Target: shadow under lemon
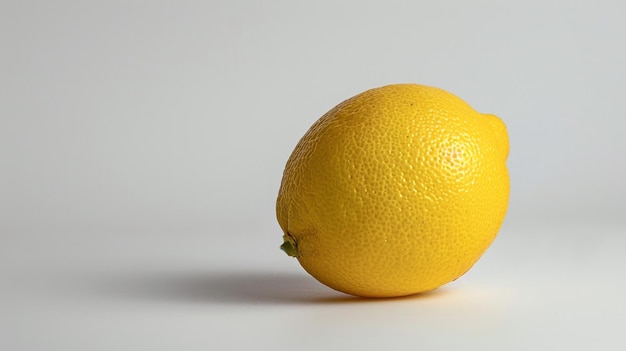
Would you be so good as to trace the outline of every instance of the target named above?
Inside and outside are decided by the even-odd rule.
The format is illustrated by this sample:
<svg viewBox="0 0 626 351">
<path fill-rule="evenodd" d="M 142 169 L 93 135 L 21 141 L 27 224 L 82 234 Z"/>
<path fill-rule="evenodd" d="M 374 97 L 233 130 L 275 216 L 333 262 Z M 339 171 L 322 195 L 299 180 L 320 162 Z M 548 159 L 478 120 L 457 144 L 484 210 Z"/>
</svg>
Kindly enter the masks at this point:
<svg viewBox="0 0 626 351">
<path fill-rule="evenodd" d="M 97 278 L 92 284 L 99 295 L 108 298 L 181 303 L 251 304 L 312 304 L 357 303 L 414 299 L 434 298 L 446 295 L 448 291 L 444 288 L 410 296 L 395 298 L 360 298 L 332 290 L 305 274 L 282 272 L 266 272 L 236 271 L 233 272 L 142 272 L 118 274 Z"/>
</svg>

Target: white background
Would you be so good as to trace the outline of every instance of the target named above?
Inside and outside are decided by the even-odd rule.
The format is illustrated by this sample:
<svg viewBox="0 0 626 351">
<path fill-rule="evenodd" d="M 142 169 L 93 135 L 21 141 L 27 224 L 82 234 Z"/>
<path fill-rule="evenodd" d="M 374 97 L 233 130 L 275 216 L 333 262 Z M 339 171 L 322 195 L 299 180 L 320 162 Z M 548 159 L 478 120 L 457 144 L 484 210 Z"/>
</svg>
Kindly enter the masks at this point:
<svg viewBox="0 0 626 351">
<path fill-rule="evenodd" d="M 608 1 L 378 1 L 267 1 L 124 1 L 90 2 L 2 1 L 0 14 L 0 350 L 187 350 L 265 348 L 278 350 L 358 347 L 362 349 L 470 348 L 493 349 L 621 349 L 626 345 L 620 334 L 626 319 L 626 288 L 624 151 L 626 72 L 626 2 Z M 510 209 L 499 238 L 469 274 L 432 294 L 395 300 L 359 300 L 321 286 L 278 249 L 282 234 L 275 220 L 274 204 L 284 164 L 299 138 L 318 117 L 339 102 L 368 88 L 404 81 L 439 86 L 459 96 L 482 112 L 497 114 L 508 126 L 511 144 L 509 164 L 512 185 Z"/>
</svg>

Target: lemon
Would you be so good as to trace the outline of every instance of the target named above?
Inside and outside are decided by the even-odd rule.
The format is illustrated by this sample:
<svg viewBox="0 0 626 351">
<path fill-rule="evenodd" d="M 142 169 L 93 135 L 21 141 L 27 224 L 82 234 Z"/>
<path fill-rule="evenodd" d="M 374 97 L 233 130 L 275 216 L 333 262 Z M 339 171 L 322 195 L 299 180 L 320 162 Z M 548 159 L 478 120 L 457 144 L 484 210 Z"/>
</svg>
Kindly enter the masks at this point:
<svg viewBox="0 0 626 351">
<path fill-rule="evenodd" d="M 413 84 L 395 84 L 368 90 L 341 103 L 322 116 L 301 139 L 286 164 L 277 200 L 277 219 L 283 231 L 283 250 L 296 258 L 305 270 L 322 283 L 339 291 L 364 297 L 388 297 L 408 295 L 435 289 L 458 278 L 470 269 L 493 241 L 504 220 L 509 196 L 509 179 L 506 162 L 510 150 L 505 124 L 495 115 L 479 113 L 458 97 L 438 88 Z"/>
</svg>

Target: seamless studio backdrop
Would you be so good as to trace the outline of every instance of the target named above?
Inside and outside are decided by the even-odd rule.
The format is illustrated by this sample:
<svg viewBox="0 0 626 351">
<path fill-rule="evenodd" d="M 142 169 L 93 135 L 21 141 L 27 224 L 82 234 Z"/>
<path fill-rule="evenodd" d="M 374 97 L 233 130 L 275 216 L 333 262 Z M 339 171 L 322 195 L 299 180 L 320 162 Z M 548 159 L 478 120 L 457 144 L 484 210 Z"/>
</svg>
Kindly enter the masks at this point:
<svg viewBox="0 0 626 351">
<path fill-rule="evenodd" d="M 318 284 L 278 250 L 282 234 L 275 220 L 274 205 L 284 165 L 297 141 L 317 118 L 341 101 L 367 89 L 391 83 L 413 82 L 440 87 L 458 95 L 480 112 L 497 114 L 507 124 L 512 148 L 508 162 L 512 185 L 509 212 L 499 238 L 471 273 L 450 288 L 476 306 L 491 300 L 496 311 L 482 319 L 470 312 L 459 325 L 429 324 L 433 331 L 422 343 L 435 346 L 471 345 L 484 337 L 495 348 L 505 346 L 514 338 L 528 340 L 513 346 L 546 345 L 578 327 L 589 331 L 566 336 L 572 347 L 618 339 L 607 337 L 624 318 L 626 307 L 616 294 L 625 290 L 618 277 L 623 276 L 625 174 L 626 118 L 622 102 L 626 92 L 625 2 L 549 1 L 461 1 L 326 1 L 86 2 L 5 1 L 0 4 L 0 270 L 1 276 L 0 348 L 11 350 L 64 350 L 93 349 L 165 349 L 183 343 L 187 349 L 221 345 L 242 346 L 247 342 L 282 349 L 271 335 L 304 314 L 310 329 L 330 337 L 334 333 L 311 321 L 320 318 L 344 333 L 345 346 L 359 344 L 353 320 L 336 319 L 331 311 L 318 306 L 312 316 L 300 305 L 297 316 L 262 304 L 338 295 Z M 415 332 L 403 322 L 398 305 L 382 310 L 383 304 L 365 304 L 358 308 L 372 308 L 403 337 L 393 339 L 399 349 L 413 345 Z M 464 300 L 447 303 L 444 296 L 433 305 L 423 300 L 410 302 L 427 309 L 411 316 L 445 316 L 450 305 L 463 309 Z M 241 320 L 237 302 L 258 304 L 265 315 Z M 257 330 L 246 340 L 230 340 L 238 324 Z M 589 286 L 604 286 L 602 301 L 584 292 Z M 138 332 L 115 336 L 100 331 L 128 327 Z M 360 325 L 378 331 L 377 320 L 368 320 L 362 311 Z M 387 333 L 362 345 L 367 348 L 392 339 Z M 451 329 L 462 330 L 460 339 L 438 339 Z M 174 308 L 200 301 L 199 313 Z M 494 287 L 487 298 L 472 282 Z M 468 324 L 482 326 L 477 336 L 461 327 Z M 323 346 L 324 337 L 304 347 Z"/>
</svg>

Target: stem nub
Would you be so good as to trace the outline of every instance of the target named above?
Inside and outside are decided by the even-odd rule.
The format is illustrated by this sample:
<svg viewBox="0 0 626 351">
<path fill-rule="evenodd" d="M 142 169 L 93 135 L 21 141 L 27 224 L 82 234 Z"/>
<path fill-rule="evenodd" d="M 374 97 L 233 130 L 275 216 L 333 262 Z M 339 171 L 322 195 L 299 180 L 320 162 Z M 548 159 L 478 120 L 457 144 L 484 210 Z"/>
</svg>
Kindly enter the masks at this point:
<svg viewBox="0 0 626 351">
<path fill-rule="evenodd" d="M 298 252 L 297 244 L 295 240 L 291 235 L 287 234 L 283 236 L 284 243 L 280 246 L 281 250 L 285 252 L 288 256 L 294 257 L 298 257 L 299 253 Z"/>
</svg>

